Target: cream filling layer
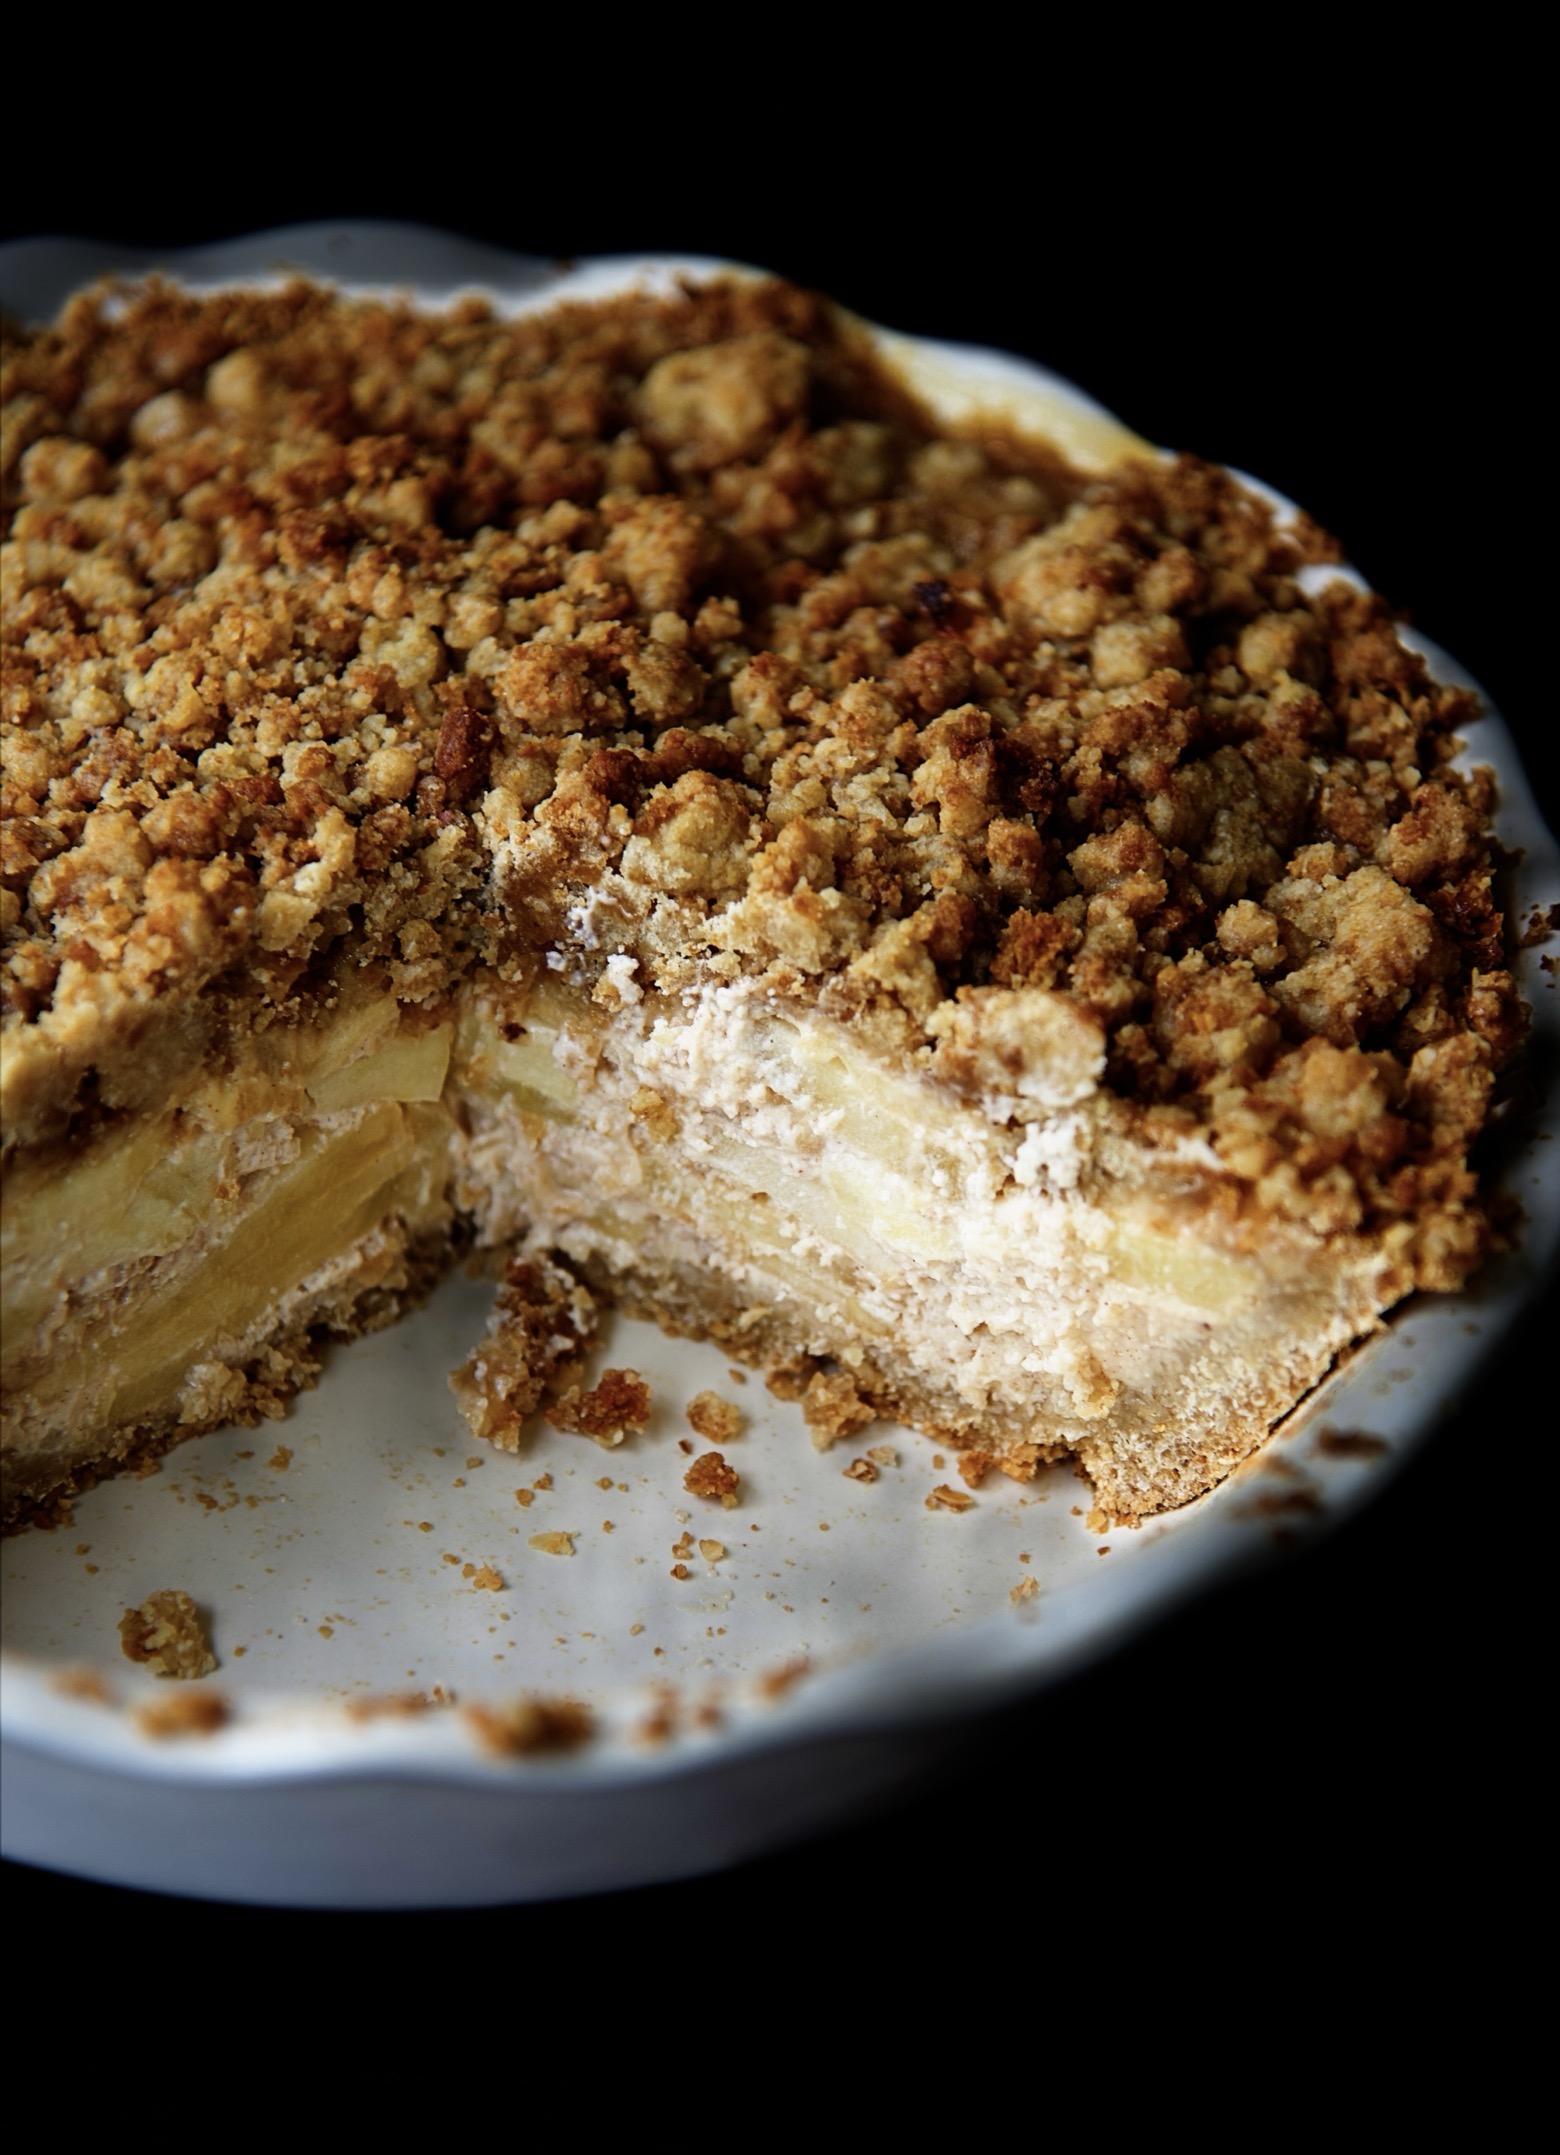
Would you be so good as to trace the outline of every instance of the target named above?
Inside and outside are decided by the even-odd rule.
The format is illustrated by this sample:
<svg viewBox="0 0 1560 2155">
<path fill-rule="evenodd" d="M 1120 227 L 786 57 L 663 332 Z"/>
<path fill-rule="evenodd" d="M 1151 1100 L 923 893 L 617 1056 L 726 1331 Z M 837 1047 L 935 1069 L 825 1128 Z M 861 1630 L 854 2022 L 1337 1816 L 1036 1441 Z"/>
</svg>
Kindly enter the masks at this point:
<svg viewBox="0 0 1560 2155">
<path fill-rule="evenodd" d="M 1023 1407 L 1058 1431 L 1139 1424 L 1218 1404 L 1220 1355 L 1245 1373 L 1288 1340 L 1313 1339 L 1327 1358 L 1372 1317 L 1390 1268 L 1370 1244 L 1329 1247 L 1299 1230 L 1247 1249 L 1219 1231 L 1205 1200 L 1214 1164 L 1194 1141 L 1177 1153 L 1103 1142 L 1113 1109 L 1098 1092 L 1045 1113 L 1032 1098 L 964 1105 L 921 1076 L 874 1061 L 844 1026 L 764 1000 L 739 983 L 670 1002 L 640 996 L 610 1013 L 549 980 L 518 1015 L 473 1007 L 462 1022 L 450 1073 L 458 1104 L 457 1199 L 495 1243 L 524 1232 L 617 1267 L 701 1264 L 742 1287 L 756 1309 L 785 1303 L 815 1352 L 837 1354 L 892 1341 L 897 1365 L 941 1396 L 1010 1421 Z"/>
<path fill-rule="evenodd" d="M 1245 1372 L 1307 1340 L 1328 1357 L 1401 1290 L 1374 1244 L 1325 1245 L 1298 1229 L 1251 1250 L 1220 1231 L 1204 1200 L 1212 1164 L 1194 1142 L 1178 1153 L 1123 1146 L 1107 1099 L 1058 1065 L 1054 1086 L 1030 1071 L 1025 1094 L 966 1103 L 918 1073 L 875 1060 L 845 1027 L 732 984 L 673 999 L 647 996 L 610 974 L 602 1003 L 553 974 L 530 993 L 473 992 L 455 1022 L 431 1025 L 360 985 L 318 1026 L 259 1035 L 236 1068 L 209 1076 L 167 1113 L 104 1133 L 79 1159 L 23 1159 L 7 1182 L 3 1217 L 4 1365 L 12 1442 L 71 1427 L 88 1451 L 97 1432 L 168 1411 L 195 1368 L 231 1360 L 292 1296 L 395 1218 L 426 1227 L 444 1219 L 452 1194 L 490 1244 L 528 1235 L 626 1271 L 648 1260 L 714 1269 L 759 1311 L 783 1305 L 815 1353 L 891 1356 L 902 1378 L 999 1421 L 1102 1434 L 1217 1405 L 1220 1356 Z"/>
<path fill-rule="evenodd" d="M 444 1214 L 451 1124 L 441 1101 L 453 1028 L 404 1025 L 393 1000 L 360 994 L 318 1026 L 252 1041 L 239 1068 L 207 1078 L 167 1112 L 106 1131 L 77 1159 L 22 1159 L 8 1177 L 0 1217 L 0 1314 L 8 1439 L 24 1448 L 56 1438 L 67 1420 L 87 1451 L 97 1432 L 163 1414 L 195 1366 L 246 1349 L 283 1300 L 393 1218 L 428 1226 Z"/>
</svg>

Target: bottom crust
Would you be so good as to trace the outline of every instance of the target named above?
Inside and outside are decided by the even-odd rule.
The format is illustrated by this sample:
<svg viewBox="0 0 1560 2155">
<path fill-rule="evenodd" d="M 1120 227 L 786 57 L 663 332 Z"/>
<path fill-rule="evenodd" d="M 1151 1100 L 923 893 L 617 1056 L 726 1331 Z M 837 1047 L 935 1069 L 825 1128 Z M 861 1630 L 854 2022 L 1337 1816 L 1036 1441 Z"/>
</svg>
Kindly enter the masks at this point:
<svg viewBox="0 0 1560 2155">
<path fill-rule="evenodd" d="M 690 1250 L 605 1249 L 593 1235 L 564 1233 L 561 1251 L 602 1299 L 677 1336 L 712 1340 L 733 1359 L 764 1373 L 781 1396 L 801 1399 L 818 1444 L 879 1418 L 897 1421 L 957 1450 L 974 1452 L 1014 1479 L 1028 1480 L 1044 1465 L 1072 1455 L 1093 1486 L 1099 1518 L 1123 1523 L 1188 1502 L 1219 1482 L 1256 1449 L 1357 1340 L 1379 1326 L 1376 1303 L 1362 1282 L 1315 1338 L 1271 1342 L 1265 1366 L 1239 1372 L 1205 1416 L 1144 1428 L 1126 1442 L 1121 1431 L 1047 1430 L 1028 1409 L 973 1408 L 950 1388 L 942 1392 L 889 1341 L 820 1333 L 816 1313 L 773 1297 L 757 1303 L 719 1264 Z M 281 1417 L 290 1398 L 317 1381 L 326 1347 L 385 1327 L 428 1296 L 471 1240 L 467 1222 L 413 1228 L 399 1218 L 388 1220 L 288 1297 L 271 1322 L 197 1370 L 167 1409 L 107 1434 L 92 1459 L 69 1458 L 61 1445 L 12 1461 L 0 1529 L 60 1523 L 71 1497 L 115 1473 L 153 1471 L 160 1456 L 186 1438 Z"/>
<path fill-rule="evenodd" d="M 875 1342 L 870 1354 L 849 1340 L 836 1341 L 834 1353 L 820 1352 L 819 1336 L 802 1311 L 750 1305 L 720 1270 L 683 1261 L 615 1263 L 596 1250 L 577 1260 L 577 1268 L 602 1298 L 674 1335 L 711 1340 L 733 1359 L 763 1372 L 782 1397 L 803 1397 L 813 1375 L 843 1376 L 863 1408 L 957 1450 L 975 1453 L 1013 1479 L 1032 1480 L 1041 1466 L 1072 1457 L 1094 1490 L 1096 1524 L 1131 1524 L 1202 1496 L 1257 1450 L 1355 1345 L 1381 1326 L 1373 1303 L 1361 1298 L 1342 1343 L 1320 1350 L 1292 1343 L 1266 1378 L 1244 1386 L 1237 1402 L 1203 1424 L 1145 1428 L 1138 1446 L 1126 1448 L 1118 1436 L 1044 1432 L 1029 1415 L 978 1412 L 927 1384 L 922 1373 L 898 1368 L 892 1351 Z M 813 1421 L 815 1443 L 833 1441 L 827 1406 Z"/>
</svg>

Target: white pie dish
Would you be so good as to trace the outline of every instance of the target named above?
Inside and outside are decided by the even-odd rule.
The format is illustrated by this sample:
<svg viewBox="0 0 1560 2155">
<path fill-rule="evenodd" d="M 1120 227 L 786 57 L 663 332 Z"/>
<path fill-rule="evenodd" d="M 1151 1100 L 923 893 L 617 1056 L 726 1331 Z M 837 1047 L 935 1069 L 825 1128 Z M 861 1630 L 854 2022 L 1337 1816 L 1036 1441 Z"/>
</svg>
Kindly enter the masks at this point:
<svg viewBox="0 0 1560 2155">
<path fill-rule="evenodd" d="M 490 1456 L 479 1471 L 443 1384 L 478 1329 L 486 1292 L 457 1279 L 407 1324 L 347 1349 L 277 1431 L 220 1433 L 178 1450 L 154 1480 L 111 1483 L 80 1502 L 71 1527 L 6 1545 L 6 1852 L 123 1883 L 236 1898 L 371 1906 L 514 1900 L 676 1876 L 731 1860 L 845 1814 L 935 1749 L 953 1716 L 1038 1687 L 1290 1533 L 1342 1516 L 1409 1452 L 1541 1281 L 1560 1233 L 1560 1155 L 1540 1137 L 1560 1121 L 1553 1094 L 1513 1149 L 1506 1180 L 1527 1213 L 1519 1244 L 1458 1297 L 1418 1299 L 1307 1404 L 1290 1429 L 1211 1498 L 1133 1534 L 1091 1536 L 1073 1510 L 1083 1488 L 1060 1469 L 1027 1491 L 1004 1484 L 964 1518 L 926 1512 L 932 1451 L 920 1438 L 893 1438 L 902 1464 L 868 1489 L 841 1480 L 842 1454 L 814 1454 L 797 1417 L 750 1383 L 735 1393 L 720 1354 L 618 1322 L 600 1359 L 640 1367 L 665 1405 L 645 1440 L 615 1456 L 548 1432 L 520 1462 Z M 593 263 L 566 273 L 413 229 L 347 227 L 272 234 L 167 260 L 191 284 L 254 279 L 280 261 L 362 288 L 409 285 L 430 302 L 479 283 L 504 306 L 721 267 L 691 260 Z M 230 1724 L 202 1741 L 152 1742 L 133 1710 L 153 1690 L 114 1656 L 114 1623 L 125 1604 L 176 1583 L 214 1610 Z M 1019 407 L 1082 456 L 1132 438 L 1079 391 L 1019 359 L 891 338 L 930 394 Z M 494 1758 L 461 1711 L 359 1718 L 352 1699 L 442 1683 L 463 1702 L 530 1690 L 591 1696 L 602 1718 L 597 1742 L 553 1759 Z M 769 1425 L 740 1440 L 753 1505 L 711 1526 L 680 1493 L 674 1404 L 710 1383 Z M 1528 794 L 1506 729 L 1487 717 L 1469 756 L 1497 769 L 1519 919 L 1560 899 L 1560 861 Z M 30 242 L 0 254 L 0 302 L 39 315 L 99 269 L 144 265 L 65 242 Z M 685 1526 L 730 1541 L 731 1555 L 684 1583 L 668 1579 L 669 1547 Z M 1550 1059 L 1560 1038 L 1554 981 L 1527 950 L 1521 977 Z M 644 1741 L 662 1680 L 677 1685 L 682 1725 L 663 1742 Z M 576 1527 L 581 1553 L 572 1563 L 528 1552 L 530 1530 Z M 109 1707 L 61 1687 L 62 1673 L 96 1663 L 113 1692 Z M 461 1580 L 464 1560 L 497 1564 L 511 1586 L 490 1599 Z M 510 1491 L 547 1471 L 556 1484 L 521 1513 Z M 763 1682 L 807 1653 L 807 1677 L 766 1696 Z M 1043 1591 L 1014 1606 L 1008 1592 L 1027 1572 Z M 1446 656 L 1420 643 L 1442 678 L 1466 679 Z M 285 1471 L 266 1464 L 278 1438 L 294 1455 Z M 1328 1448 L 1327 1428 L 1367 1440 Z"/>
</svg>

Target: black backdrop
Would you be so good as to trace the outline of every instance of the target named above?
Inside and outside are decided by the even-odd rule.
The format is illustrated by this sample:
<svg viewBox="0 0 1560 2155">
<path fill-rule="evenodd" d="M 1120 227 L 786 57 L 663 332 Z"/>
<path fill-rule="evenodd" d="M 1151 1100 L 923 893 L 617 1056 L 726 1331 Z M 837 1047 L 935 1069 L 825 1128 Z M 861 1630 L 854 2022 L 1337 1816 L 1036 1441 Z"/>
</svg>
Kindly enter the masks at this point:
<svg viewBox="0 0 1560 2155">
<path fill-rule="evenodd" d="M 1385 148 L 1355 155 L 1359 101 L 1348 84 L 1305 119 L 1209 91 L 1213 149 L 1175 117 L 1187 85 L 1146 86 L 1130 121 L 1105 104 L 1061 132 L 1031 82 L 995 125 L 938 80 L 931 52 L 912 109 L 858 116 L 856 94 L 797 113 L 705 110 L 620 81 L 621 125 L 541 96 L 495 60 L 484 121 L 415 126 L 401 103 L 301 103 L 282 155 L 245 131 L 125 130 L 83 168 L 71 136 L 8 187 L 5 234 L 64 230 L 166 247 L 317 216 L 412 218 L 555 256 L 677 249 L 744 258 L 821 287 L 889 326 L 1017 349 L 1073 376 L 1148 437 L 1237 465 L 1296 497 L 1336 532 L 1375 584 L 1469 666 L 1507 712 L 1555 819 L 1553 452 L 1532 169 L 1495 134 L 1469 132 L 1489 85 L 1445 80 L 1391 113 Z M 949 1784 L 872 1823 L 713 1880 L 557 1908 L 367 1919 L 345 1940 L 346 1919 L 184 1905 L 9 1869 L 10 1902 L 42 1938 L 61 1926 L 133 1958 L 152 1940 L 192 1951 L 293 1952 L 307 1931 L 393 1975 L 434 1947 L 472 1968 L 573 1955 L 643 1972 L 678 1941 L 719 1941 L 723 1968 L 751 1967 L 800 1942 L 850 1941 L 818 2004 L 855 2015 L 893 1976 L 883 1949 L 902 1938 L 926 1999 L 981 2021 L 996 1969 L 1026 1997 L 1110 1935 L 1137 1965 L 1211 1940 L 1232 1955 L 1218 2021 L 1246 2014 L 1238 1967 L 1321 1951 L 1348 1997 L 1376 1994 L 1388 1974 L 1466 1989 L 1465 1924 L 1483 1938 L 1528 1862 L 1534 1726 L 1525 1644 L 1535 1559 L 1522 1505 L 1548 1342 L 1536 1320 L 1498 1355 L 1414 1462 L 1364 1516 L 1312 1547 L 1180 1614 L 1103 1666 L 974 1731 Z"/>
</svg>

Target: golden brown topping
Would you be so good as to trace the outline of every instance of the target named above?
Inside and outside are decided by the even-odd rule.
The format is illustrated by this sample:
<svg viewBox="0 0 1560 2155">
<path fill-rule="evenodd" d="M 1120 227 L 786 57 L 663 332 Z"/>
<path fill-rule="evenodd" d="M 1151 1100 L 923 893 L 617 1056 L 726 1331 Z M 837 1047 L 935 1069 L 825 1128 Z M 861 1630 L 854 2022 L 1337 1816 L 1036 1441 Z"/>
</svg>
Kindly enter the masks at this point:
<svg viewBox="0 0 1560 2155">
<path fill-rule="evenodd" d="M 1061 1081 L 1210 1132 L 1249 1206 L 1333 1225 L 1413 1221 L 1418 1277 L 1450 1279 L 1482 1239 L 1463 1156 L 1483 1096 L 1523 1030 L 1492 885 L 1488 784 L 1449 763 L 1470 699 L 1431 680 L 1374 597 L 1298 577 L 1337 552 L 1304 518 L 1286 527 L 1227 475 L 1190 460 L 1126 464 L 1092 479 L 993 429 L 947 440 L 826 304 L 777 282 L 732 282 L 500 320 L 473 301 L 438 317 L 307 288 L 195 297 L 156 283 L 76 300 L 58 325 L 7 345 L 6 414 L 19 448 L 7 486 L 2 900 L 8 1142 L 131 1103 L 225 1028 L 293 1022 L 348 962 L 408 1002 L 434 1007 L 475 964 L 524 973 L 587 889 L 610 928 L 568 958 L 602 1000 L 748 977 L 778 998 L 801 997 L 1018 1121 L 1050 1110 Z M 1372 1060 L 1344 1138 L 1317 1128 L 1318 1043 Z M 532 1339 L 515 1343 L 498 1442 L 540 1401 Z M 647 1090 L 634 1112 L 654 1138 L 670 1112 Z M 826 1377 L 814 1428 L 837 1429 Z"/>
</svg>

